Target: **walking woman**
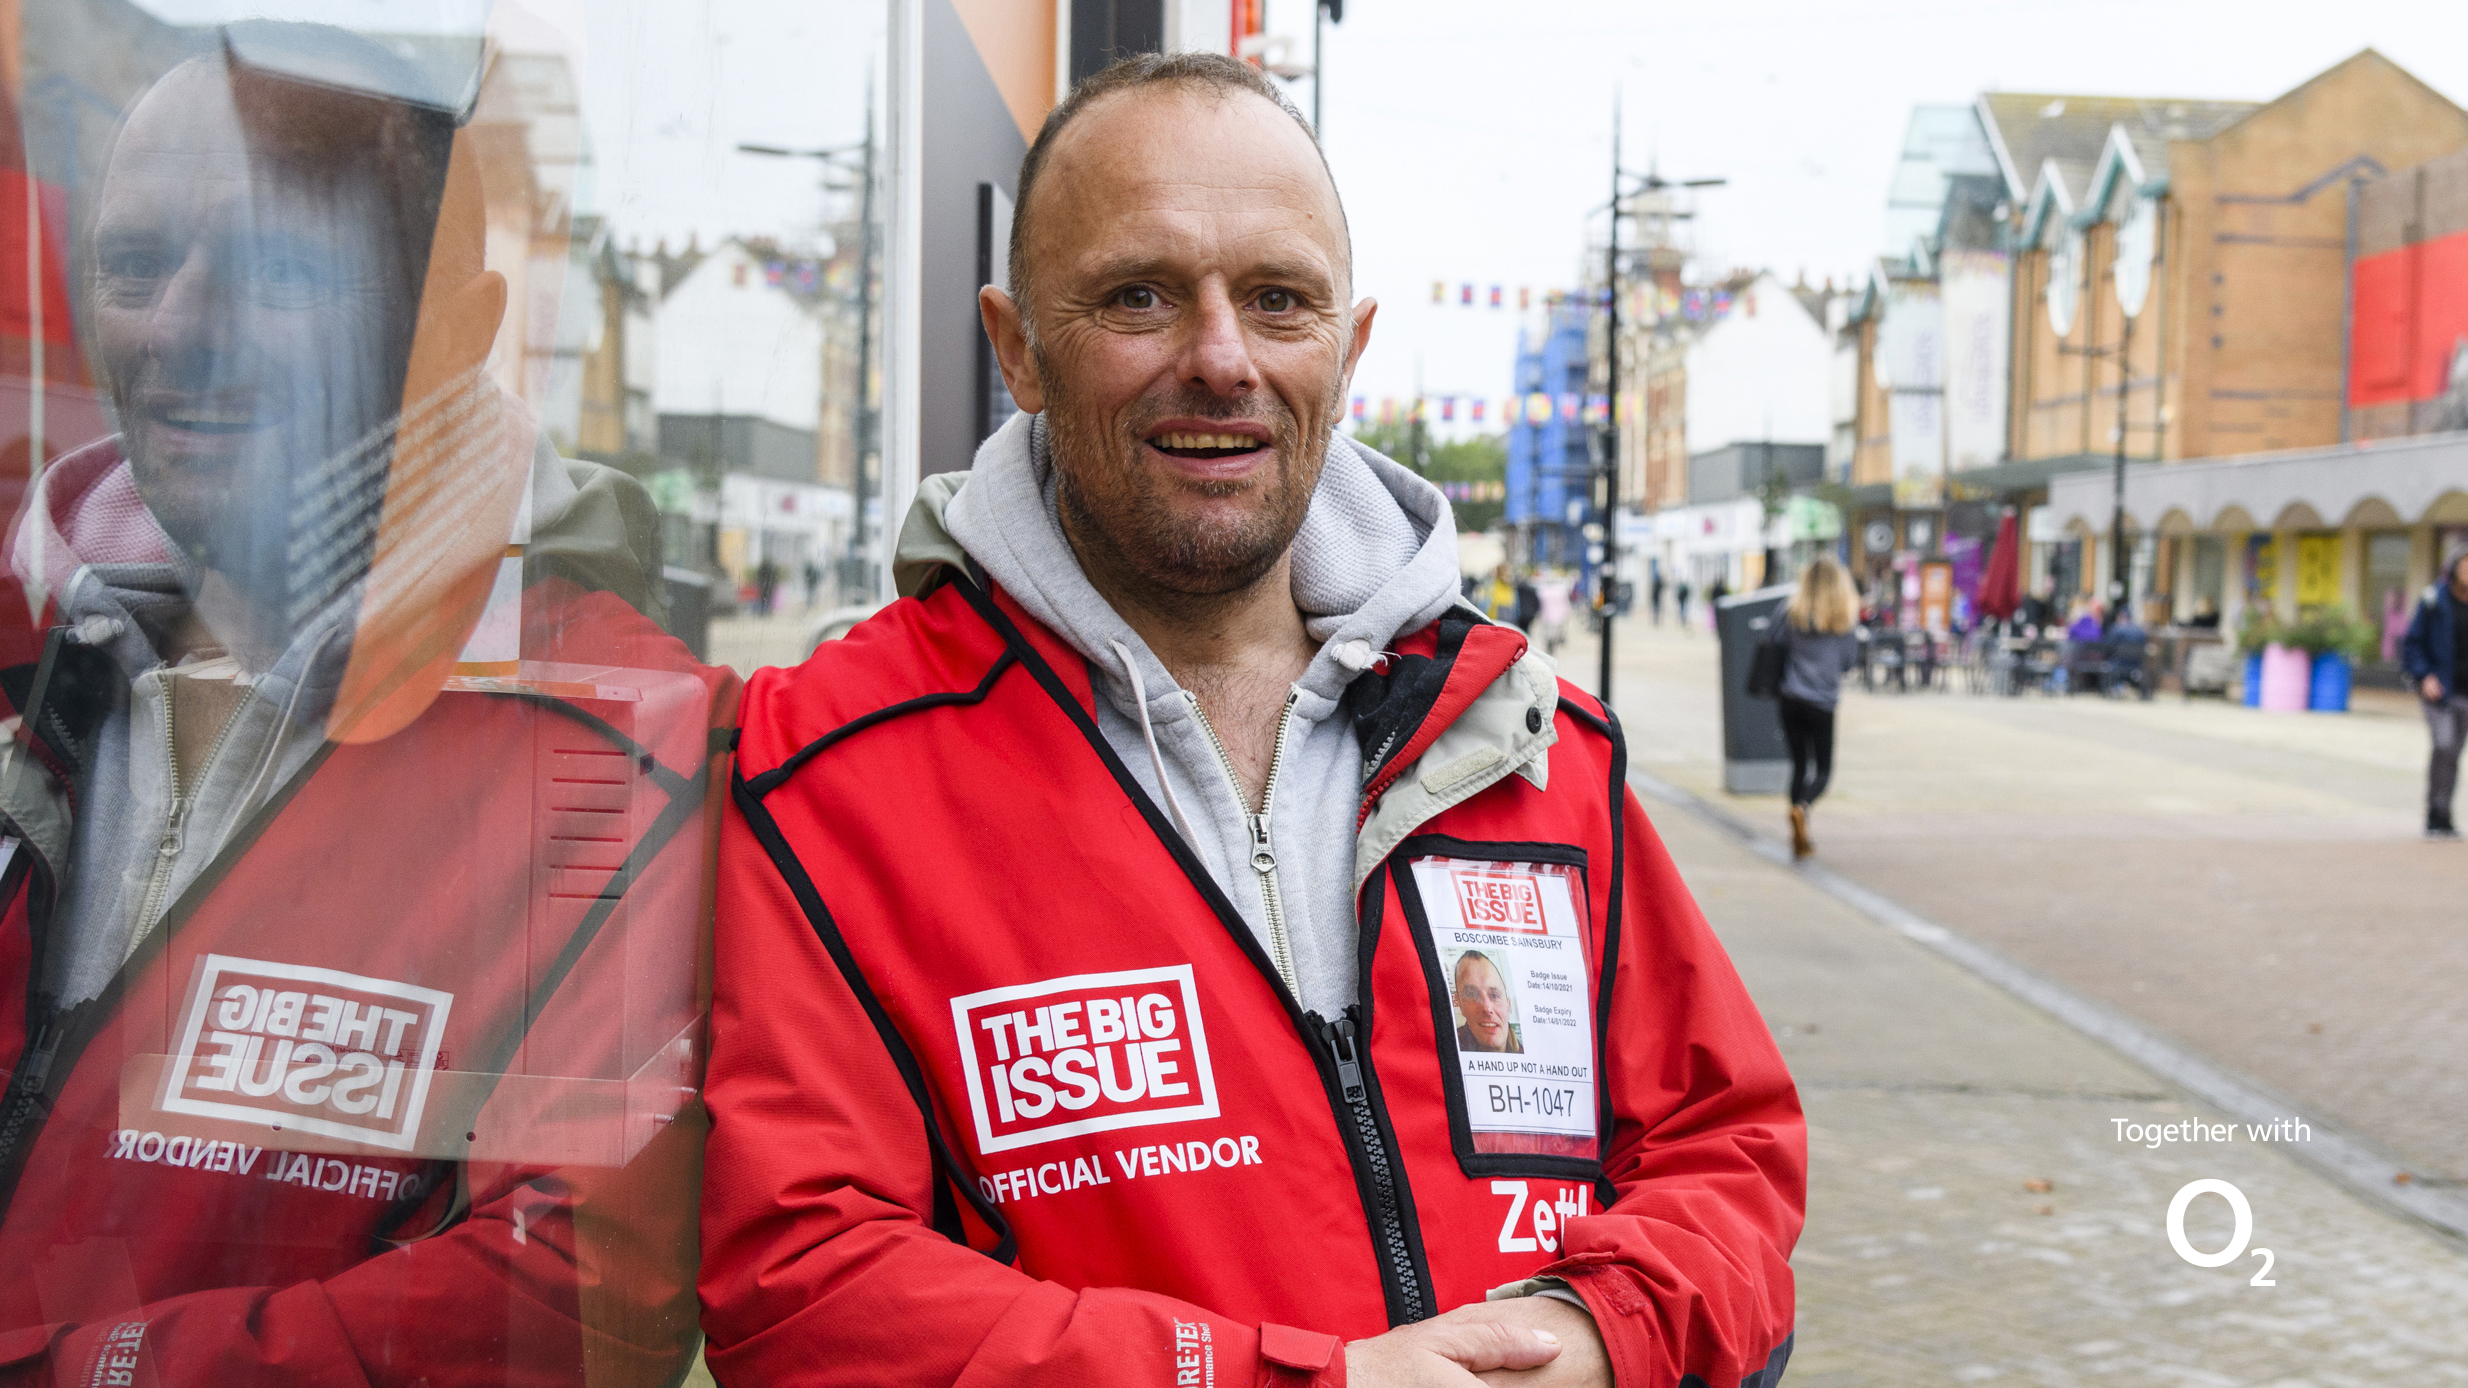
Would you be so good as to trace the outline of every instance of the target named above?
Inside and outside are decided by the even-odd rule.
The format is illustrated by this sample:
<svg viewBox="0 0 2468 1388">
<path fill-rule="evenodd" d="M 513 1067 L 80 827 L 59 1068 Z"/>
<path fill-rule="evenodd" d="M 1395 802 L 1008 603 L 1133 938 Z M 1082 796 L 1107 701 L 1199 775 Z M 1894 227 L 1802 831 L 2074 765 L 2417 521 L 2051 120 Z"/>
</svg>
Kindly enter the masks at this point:
<svg viewBox="0 0 2468 1388">
<path fill-rule="evenodd" d="M 1858 661 L 1857 592 L 1846 570 L 1832 557 L 1819 557 L 1805 568 L 1786 610 L 1782 629 L 1776 637 L 1787 649 L 1778 695 L 1780 718 L 1792 762 L 1789 817 L 1794 858 L 1805 858 L 1814 851 L 1809 829 L 1809 810 L 1825 790 L 1830 777 L 1835 735 L 1835 715 L 1843 674 Z"/>
</svg>

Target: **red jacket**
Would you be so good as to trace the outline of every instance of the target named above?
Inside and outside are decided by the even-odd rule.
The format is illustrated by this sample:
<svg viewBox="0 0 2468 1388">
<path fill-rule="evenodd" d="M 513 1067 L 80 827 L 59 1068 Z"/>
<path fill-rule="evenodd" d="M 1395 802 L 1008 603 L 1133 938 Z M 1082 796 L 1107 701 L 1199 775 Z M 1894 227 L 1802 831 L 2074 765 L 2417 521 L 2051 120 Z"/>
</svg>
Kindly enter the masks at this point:
<svg viewBox="0 0 2468 1388">
<path fill-rule="evenodd" d="M 1189 1384 L 1342 1381 L 1340 1342 L 1430 1316 L 1539 1273 L 1566 1279 L 1596 1318 L 1622 1385 L 1770 1384 L 1787 1357 L 1793 1319 L 1789 1254 L 1802 1218 L 1806 1138 L 1794 1091 L 1768 1033 L 1629 791 L 1617 726 L 1585 695 L 1542 679 L 1515 632 L 1453 616 L 1401 643 L 1401 662 L 1348 695 L 1358 725 L 1397 733 L 1364 799 L 1360 999 L 1337 1019 L 1302 1013 L 1245 923 L 1106 745 L 1083 660 L 1006 597 L 957 577 L 922 600 L 904 600 L 793 671 L 761 671 L 749 684 L 720 868 L 702 1279 L 709 1362 L 722 1382 L 781 1384 Z M 1507 983 L 1509 1028 L 1473 1030 L 1452 992 L 1466 978 Z"/>
<path fill-rule="evenodd" d="M 370 743 L 325 746 L 166 913 L 99 998 L 63 1011 L 40 994 L 67 834 L 26 808 L 63 799 L 35 770 L 0 829 L 15 839 L 0 893 L 0 1298 L 0 1384 L 666 1384 L 682 1374 L 693 1349 L 691 1211 L 701 1124 L 691 1098 L 701 1012 L 694 976 L 705 913 L 711 726 L 733 712 L 734 676 L 705 668 L 620 600 L 551 580 L 526 593 L 525 648 L 569 663 L 525 663 L 521 681 L 449 689 L 401 733 Z M 110 665 L 53 631 L 39 736 L 22 746 L 74 783 L 80 700 L 109 697 Z M 31 670 L 0 671 L 13 702 L 22 702 Z"/>
</svg>

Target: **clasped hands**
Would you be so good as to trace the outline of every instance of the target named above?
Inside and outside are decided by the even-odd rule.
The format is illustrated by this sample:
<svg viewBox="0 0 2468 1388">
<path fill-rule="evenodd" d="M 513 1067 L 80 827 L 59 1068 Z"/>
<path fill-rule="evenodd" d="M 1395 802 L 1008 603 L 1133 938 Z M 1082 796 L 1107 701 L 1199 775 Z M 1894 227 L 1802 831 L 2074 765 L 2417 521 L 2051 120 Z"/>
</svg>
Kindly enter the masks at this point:
<svg viewBox="0 0 2468 1388">
<path fill-rule="evenodd" d="M 1474 1388 L 1478 1383 L 1503 1388 L 1612 1388 L 1612 1377 L 1601 1335 L 1588 1312 L 1551 1297 L 1530 1296 L 1468 1304 L 1428 1321 L 1398 1327 L 1379 1336 L 1346 1344 L 1348 1388 Z"/>
</svg>

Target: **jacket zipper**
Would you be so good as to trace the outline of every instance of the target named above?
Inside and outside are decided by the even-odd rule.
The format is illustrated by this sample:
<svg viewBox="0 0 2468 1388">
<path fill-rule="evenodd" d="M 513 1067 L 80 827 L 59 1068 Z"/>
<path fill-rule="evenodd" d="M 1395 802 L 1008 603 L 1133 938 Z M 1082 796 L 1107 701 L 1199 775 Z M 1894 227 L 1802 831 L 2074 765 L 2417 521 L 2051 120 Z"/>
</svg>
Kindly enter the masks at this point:
<svg viewBox="0 0 2468 1388">
<path fill-rule="evenodd" d="M 177 676 L 164 674 L 162 729 L 164 751 L 174 794 L 166 824 L 157 846 L 155 863 L 131 937 L 131 950 L 155 922 L 176 863 L 185 847 L 185 826 L 196 797 L 195 785 L 184 786 L 176 749 L 173 724 L 175 696 L 170 682 Z M 215 763 L 239 722 L 253 691 L 244 691 L 240 700 L 229 711 L 198 772 L 198 779 Z"/>
<path fill-rule="evenodd" d="M 1250 849 L 1250 864 L 1259 877 L 1271 959 L 1288 990 L 1299 998 L 1300 990 L 1292 959 L 1271 832 L 1271 817 L 1276 787 L 1285 758 L 1297 697 L 1290 692 L 1281 715 L 1258 813 L 1245 813 Z M 1193 713 L 1219 760 L 1239 805 L 1243 801 L 1241 783 L 1227 749 L 1194 697 L 1192 701 Z"/>
<path fill-rule="evenodd" d="M 1392 1153 L 1380 1130 L 1365 1081 L 1358 1029 L 1359 1005 L 1350 1005 L 1333 1024 L 1315 1013 L 1305 1014 L 1334 1059 L 1339 1089 L 1349 1127 L 1345 1130 L 1360 1172 L 1368 1177 L 1371 1197 L 1369 1213 L 1384 1281 L 1393 1293 L 1403 1313 L 1401 1324 L 1425 1320 L 1432 1312 L 1405 1228 L 1403 1200 Z"/>
<path fill-rule="evenodd" d="M 1393 1155 L 1380 1130 L 1364 1078 L 1358 1031 L 1359 1006 L 1349 1006 L 1333 1024 L 1315 1012 L 1306 1012 L 1307 1034 L 1333 1057 L 1343 1110 L 1342 1132 L 1358 1170 L 1368 1177 L 1371 1193 L 1369 1214 L 1383 1278 L 1403 1313 L 1403 1324 L 1424 1320 L 1432 1313 L 1405 1229 L 1402 1198 Z M 1292 961 L 1274 850 L 1270 835 L 1275 793 L 1293 725 L 1297 697 L 1290 693 L 1282 711 L 1258 813 L 1246 815 L 1252 867 L 1259 874 L 1271 960 L 1293 997 L 1302 996 Z M 1240 802 L 1241 784 L 1228 751 L 1194 698 L 1192 710 L 1221 763 L 1230 788 Z"/>
</svg>

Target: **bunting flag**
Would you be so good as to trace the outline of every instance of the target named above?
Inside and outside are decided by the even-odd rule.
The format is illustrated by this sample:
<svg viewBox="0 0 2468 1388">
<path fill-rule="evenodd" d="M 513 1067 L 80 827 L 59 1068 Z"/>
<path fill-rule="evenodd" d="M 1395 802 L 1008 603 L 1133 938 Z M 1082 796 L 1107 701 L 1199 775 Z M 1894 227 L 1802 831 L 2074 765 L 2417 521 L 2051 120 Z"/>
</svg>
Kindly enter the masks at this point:
<svg viewBox="0 0 2468 1388">
<path fill-rule="evenodd" d="M 1445 285 L 1443 281 L 1435 280 L 1432 287 L 1432 303 L 1441 304 L 1445 302 Z"/>
<path fill-rule="evenodd" d="M 1460 285 L 1460 306 L 1471 307 L 1475 302 L 1475 286 L 1471 283 L 1465 283 Z"/>
<path fill-rule="evenodd" d="M 1563 419 L 1572 422 L 1577 419 L 1580 407 L 1580 397 L 1575 393 L 1563 393 L 1559 398 L 1559 410 Z"/>
<path fill-rule="evenodd" d="M 1503 287 L 1495 283 L 1489 287 L 1489 307 L 1495 310 L 1500 309 L 1503 305 Z"/>
<path fill-rule="evenodd" d="M 1480 424 L 1485 421 L 1485 399 L 1481 397 L 1473 397 L 1470 402 L 1470 416 L 1473 423 Z"/>
<path fill-rule="evenodd" d="M 1351 417 L 1358 424 L 1362 423 L 1366 416 L 1366 398 L 1361 396 L 1354 396 L 1351 402 Z"/>
<path fill-rule="evenodd" d="M 1442 396 L 1440 402 L 1440 417 L 1443 422 L 1450 422 L 1455 419 L 1456 409 L 1456 396 Z"/>
<path fill-rule="evenodd" d="M 1538 424 L 1545 422 L 1550 418 L 1553 408 L 1551 397 L 1545 393 L 1536 391 L 1526 397 L 1525 417 L 1527 422 Z"/>
<path fill-rule="evenodd" d="M 1531 292 L 1528 287 L 1520 286 L 1517 295 L 1518 301 L 1517 306 L 1519 311 L 1528 311 L 1531 306 Z"/>
</svg>

